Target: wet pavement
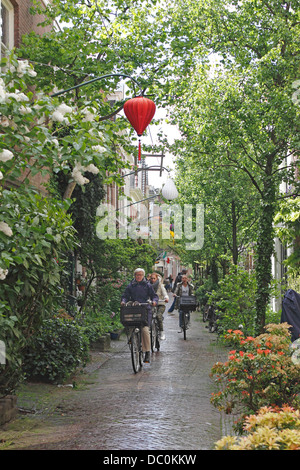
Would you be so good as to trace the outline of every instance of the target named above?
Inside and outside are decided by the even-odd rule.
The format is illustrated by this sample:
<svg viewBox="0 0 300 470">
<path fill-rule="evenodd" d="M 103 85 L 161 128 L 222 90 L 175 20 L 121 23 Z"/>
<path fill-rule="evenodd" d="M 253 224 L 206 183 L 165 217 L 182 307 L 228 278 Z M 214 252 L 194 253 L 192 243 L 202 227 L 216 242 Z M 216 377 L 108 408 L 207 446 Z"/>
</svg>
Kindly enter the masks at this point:
<svg viewBox="0 0 300 470">
<path fill-rule="evenodd" d="M 130 353 L 125 334 L 116 341 L 112 341 L 110 351 L 102 353 L 97 352 L 81 377 L 77 388 L 52 386 L 51 392 L 41 409 L 37 402 L 34 414 L 20 414 L 13 424 L 0 427 L 0 449 L 53 450 L 206 450 L 214 449 L 214 443 L 224 435 L 230 434 L 230 418 L 225 417 L 210 404 L 210 397 L 215 387 L 209 375 L 213 364 L 217 361 L 223 361 L 227 355 L 226 350 L 218 343 L 216 335 L 208 332 L 198 311 L 191 314 L 191 324 L 186 341 L 178 331 L 178 311 L 173 315 L 165 314 L 164 321 L 166 340 L 162 342 L 160 351 L 152 354 L 151 365 L 134 375 L 131 363 Z M 19 406 L 26 406 L 24 395 Z"/>
</svg>

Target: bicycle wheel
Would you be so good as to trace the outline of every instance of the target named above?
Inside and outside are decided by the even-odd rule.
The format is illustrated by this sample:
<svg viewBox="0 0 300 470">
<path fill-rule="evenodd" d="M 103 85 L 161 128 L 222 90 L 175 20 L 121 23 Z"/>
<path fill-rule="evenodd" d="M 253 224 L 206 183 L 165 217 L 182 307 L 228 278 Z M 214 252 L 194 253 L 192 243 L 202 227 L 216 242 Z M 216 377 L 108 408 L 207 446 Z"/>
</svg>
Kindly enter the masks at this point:
<svg viewBox="0 0 300 470">
<path fill-rule="evenodd" d="M 156 324 L 154 318 L 151 323 L 150 335 L 151 343 L 151 351 L 153 352 L 156 345 L 156 338 L 157 334 L 156 329 Z"/>
<path fill-rule="evenodd" d="M 213 310 L 210 321 L 209 322 L 209 332 L 213 333 L 217 331 L 217 317 L 215 311 Z"/>
<path fill-rule="evenodd" d="M 142 357 L 141 336 L 141 331 L 139 328 L 135 328 L 137 329 L 134 329 L 131 335 L 130 350 L 131 348 L 131 356 L 134 373 L 138 372 L 142 366 Z"/>
<path fill-rule="evenodd" d="M 160 331 L 156 322 L 156 335 L 155 346 L 158 352 L 160 349 Z"/>
<path fill-rule="evenodd" d="M 184 340 L 186 340 L 186 332 L 188 324 L 188 312 L 183 311 L 182 314 L 182 325 Z"/>
</svg>

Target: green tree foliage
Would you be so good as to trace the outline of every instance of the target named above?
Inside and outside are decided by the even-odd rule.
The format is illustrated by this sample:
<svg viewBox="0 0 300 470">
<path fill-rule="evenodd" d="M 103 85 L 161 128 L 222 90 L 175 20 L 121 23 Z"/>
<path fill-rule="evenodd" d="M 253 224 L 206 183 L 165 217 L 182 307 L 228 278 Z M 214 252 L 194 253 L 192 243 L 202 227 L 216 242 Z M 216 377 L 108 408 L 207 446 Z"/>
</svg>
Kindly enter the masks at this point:
<svg viewBox="0 0 300 470">
<path fill-rule="evenodd" d="M 271 273 L 271 261 L 274 234 L 273 223 L 279 196 L 279 182 L 294 180 L 295 168 L 293 164 L 286 168 L 286 158 L 293 158 L 299 148 L 298 127 L 299 111 L 292 101 L 293 85 L 298 76 L 299 66 L 297 51 L 299 47 L 299 1 L 280 3 L 274 1 L 216 2 L 212 0 L 199 2 L 178 2 L 174 10 L 172 26 L 178 33 L 178 41 L 193 41 L 195 63 L 193 73 L 178 86 L 176 79 L 170 85 L 170 95 L 176 97 L 173 101 L 178 110 L 173 115 L 174 122 L 178 120 L 186 142 L 185 149 L 198 156 L 199 168 L 211 166 L 213 178 L 215 168 L 227 166 L 246 174 L 254 187 L 259 201 L 256 246 L 256 269 L 257 285 L 256 308 L 256 332 L 259 333 L 264 325 L 266 310 L 270 295 Z M 213 71 L 208 69 L 208 53 L 214 53 L 218 64 Z M 187 89 L 186 80 L 190 83 Z M 294 186 L 296 195 L 298 189 Z"/>
</svg>

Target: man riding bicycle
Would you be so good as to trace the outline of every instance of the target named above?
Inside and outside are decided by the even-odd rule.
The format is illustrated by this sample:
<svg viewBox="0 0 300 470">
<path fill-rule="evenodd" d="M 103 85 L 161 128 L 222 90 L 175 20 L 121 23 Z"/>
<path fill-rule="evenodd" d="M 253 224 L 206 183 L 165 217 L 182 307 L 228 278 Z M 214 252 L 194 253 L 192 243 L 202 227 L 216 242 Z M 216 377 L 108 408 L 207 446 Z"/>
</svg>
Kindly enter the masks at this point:
<svg viewBox="0 0 300 470">
<path fill-rule="evenodd" d="M 145 272 L 142 268 L 137 268 L 134 272 L 135 278 L 129 283 L 121 297 L 121 305 L 125 305 L 129 302 L 145 303 L 151 299 L 153 307 L 157 305 L 159 299 L 150 283 L 145 279 Z M 151 346 L 150 333 L 149 326 L 144 326 L 142 329 L 142 347 L 145 354 L 144 361 L 146 363 L 150 363 L 150 352 Z M 152 320 L 152 314 L 151 307 L 149 304 L 148 313 L 148 325 L 150 325 Z"/>
</svg>

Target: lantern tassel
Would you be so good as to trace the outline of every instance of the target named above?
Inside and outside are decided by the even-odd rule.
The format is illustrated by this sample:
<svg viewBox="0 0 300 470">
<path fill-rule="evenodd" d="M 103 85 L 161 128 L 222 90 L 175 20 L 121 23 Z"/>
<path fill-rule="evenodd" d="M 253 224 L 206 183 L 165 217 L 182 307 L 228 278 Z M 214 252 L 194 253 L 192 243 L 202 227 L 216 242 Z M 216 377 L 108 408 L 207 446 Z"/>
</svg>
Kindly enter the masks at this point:
<svg viewBox="0 0 300 470">
<path fill-rule="evenodd" d="M 139 140 L 138 156 L 138 158 L 139 162 L 141 159 L 141 140 Z"/>
</svg>

